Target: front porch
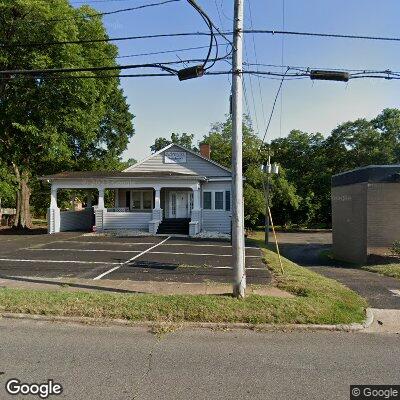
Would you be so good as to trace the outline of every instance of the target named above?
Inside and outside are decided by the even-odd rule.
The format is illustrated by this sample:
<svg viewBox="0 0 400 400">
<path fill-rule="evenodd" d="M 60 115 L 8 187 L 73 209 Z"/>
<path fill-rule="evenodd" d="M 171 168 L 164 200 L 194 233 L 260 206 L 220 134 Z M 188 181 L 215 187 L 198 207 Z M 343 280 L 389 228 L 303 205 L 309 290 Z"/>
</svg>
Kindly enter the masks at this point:
<svg viewBox="0 0 400 400">
<path fill-rule="evenodd" d="M 187 232 L 191 237 L 201 232 L 201 204 L 200 185 L 201 177 L 186 176 L 179 179 L 151 182 L 145 182 L 134 179 L 130 179 L 128 183 L 124 172 L 124 179 L 112 179 L 108 178 L 98 179 L 56 179 L 52 177 L 48 180 L 51 185 L 51 201 L 48 213 L 48 233 L 55 233 L 70 230 L 91 230 L 102 231 L 123 229 L 132 230 L 139 230 L 155 234 L 159 233 L 160 226 L 164 220 L 164 232 L 166 222 L 171 220 L 180 221 L 187 221 L 188 225 Z M 86 203 L 86 207 L 80 211 L 61 211 L 57 202 L 57 192 L 62 189 L 97 190 L 97 204 L 92 206 L 89 198 Z M 108 197 L 114 197 L 114 207 L 105 207 L 105 192 L 112 193 Z M 170 224 L 167 228 L 168 233 L 173 233 L 170 228 L 178 224 Z M 182 229 L 178 228 L 176 233 L 182 233 Z"/>
</svg>

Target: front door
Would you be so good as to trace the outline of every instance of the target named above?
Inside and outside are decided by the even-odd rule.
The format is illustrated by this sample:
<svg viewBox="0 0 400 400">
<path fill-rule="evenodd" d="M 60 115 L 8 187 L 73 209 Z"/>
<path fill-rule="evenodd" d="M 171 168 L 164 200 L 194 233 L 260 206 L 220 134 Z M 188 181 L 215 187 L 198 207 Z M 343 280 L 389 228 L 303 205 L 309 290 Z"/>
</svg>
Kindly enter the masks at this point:
<svg viewBox="0 0 400 400">
<path fill-rule="evenodd" d="M 175 192 L 170 192 L 170 218 L 188 218 L 188 192 L 186 191 L 173 191 Z"/>
</svg>

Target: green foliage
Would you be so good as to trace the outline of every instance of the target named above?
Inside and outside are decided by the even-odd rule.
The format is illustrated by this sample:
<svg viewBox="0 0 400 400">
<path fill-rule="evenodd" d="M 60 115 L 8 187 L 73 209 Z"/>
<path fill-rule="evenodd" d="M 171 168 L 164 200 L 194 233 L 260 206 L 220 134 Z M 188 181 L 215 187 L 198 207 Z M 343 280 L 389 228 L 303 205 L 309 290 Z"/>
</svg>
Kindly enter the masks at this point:
<svg viewBox="0 0 400 400">
<path fill-rule="evenodd" d="M 0 202 L 2 208 L 8 207 L 13 208 L 15 203 L 15 183 L 13 178 L 6 166 L 0 164 Z"/>
<path fill-rule="evenodd" d="M 244 189 L 245 221 L 246 226 L 253 227 L 263 223 L 265 212 L 265 197 L 263 187 L 263 181 L 265 177 L 261 170 L 261 166 L 268 158 L 268 149 L 254 132 L 249 118 L 246 115 L 243 122 L 243 173 L 245 178 Z M 212 125 L 209 134 L 204 136 L 203 142 L 210 144 L 211 150 L 211 159 L 227 167 L 231 168 L 232 127 L 230 117 L 224 122 L 216 123 Z M 284 198 L 287 205 L 294 208 L 297 208 L 297 198 L 294 187 L 288 182 L 283 174 L 276 178 L 272 185 L 278 189 L 275 199 Z"/>
<path fill-rule="evenodd" d="M 85 75 L 94 77 L 99 74 L 115 74 L 111 71 L 73 73 L 62 79 L 53 79 L 49 75 L 35 78 L 21 76 L 0 82 L 0 152 L 4 163 L 9 167 L 13 162 L 21 173 L 26 172 L 32 177 L 67 170 L 120 169 L 120 157 L 133 133 L 132 117 L 117 78 L 103 79 L 74 79 L 73 75 Z M 90 16 L 97 12 L 87 5 L 74 9 L 67 0 L 52 2 L 29 0 L 0 0 L 0 42 L 11 44 L 22 42 L 41 42 L 103 38 L 108 37 L 100 16 Z M 23 48 L 4 47 L 0 49 L 0 69 L 11 69 L 116 66 L 117 47 L 107 42 L 100 42 L 89 45 L 47 46 L 35 46 Z M 41 186 L 33 181 L 33 204 L 36 197 L 40 198 Z"/>
<path fill-rule="evenodd" d="M 151 152 L 154 153 L 162 149 L 172 143 L 180 145 L 188 149 L 196 151 L 197 149 L 193 144 L 194 136 L 193 134 L 183 133 L 181 134 L 172 132 L 171 136 L 171 140 L 161 137 L 155 139 L 155 143 L 150 146 Z"/>
<path fill-rule="evenodd" d="M 360 119 L 343 123 L 333 130 L 330 136 L 325 139 L 318 133 L 310 133 L 293 130 L 287 137 L 273 140 L 271 144 L 271 150 L 273 161 L 279 163 L 286 175 L 286 179 L 295 189 L 298 204 L 297 208 L 288 207 L 284 204 L 285 196 L 280 196 L 274 200 L 274 209 L 277 224 L 287 225 L 294 224 L 306 226 L 311 226 L 323 224 L 330 225 L 331 221 L 331 179 L 332 175 L 356 168 L 376 164 L 391 164 L 400 162 L 400 110 L 394 109 L 386 109 L 373 120 Z"/>
<path fill-rule="evenodd" d="M 400 256 L 400 241 L 398 240 L 396 240 L 393 244 L 391 250 L 392 253 L 397 256 Z"/>
</svg>

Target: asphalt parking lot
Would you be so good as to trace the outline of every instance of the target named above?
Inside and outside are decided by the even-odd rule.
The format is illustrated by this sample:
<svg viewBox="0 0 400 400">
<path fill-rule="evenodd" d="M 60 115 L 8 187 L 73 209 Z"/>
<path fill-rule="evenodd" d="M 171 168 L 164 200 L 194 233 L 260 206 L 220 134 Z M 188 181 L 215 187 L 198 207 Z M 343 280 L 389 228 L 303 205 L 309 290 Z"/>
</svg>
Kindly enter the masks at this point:
<svg viewBox="0 0 400 400">
<path fill-rule="evenodd" d="M 16 237 L 4 237 L 0 244 L 0 276 L 7 277 L 51 278 L 77 278 L 99 280 L 103 279 L 116 280 L 140 280 L 189 282 L 204 282 L 208 281 L 231 282 L 232 269 L 231 245 L 228 241 L 208 240 L 195 240 L 183 237 L 130 237 L 122 238 L 102 236 L 86 236 L 79 233 L 61 233 L 63 234 Z M 249 283 L 269 283 L 270 275 L 262 261 L 260 249 L 249 245 L 246 250 L 247 279 Z"/>
</svg>

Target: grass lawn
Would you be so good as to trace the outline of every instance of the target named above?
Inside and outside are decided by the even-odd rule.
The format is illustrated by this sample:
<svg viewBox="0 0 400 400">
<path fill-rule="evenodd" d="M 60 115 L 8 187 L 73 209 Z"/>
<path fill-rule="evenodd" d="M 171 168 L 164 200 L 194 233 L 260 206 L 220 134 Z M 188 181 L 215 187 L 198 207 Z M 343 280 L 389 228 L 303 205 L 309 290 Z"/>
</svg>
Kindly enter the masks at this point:
<svg viewBox="0 0 400 400">
<path fill-rule="evenodd" d="M 124 319 L 130 321 L 148 321 L 177 323 L 186 321 L 197 322 L 242 322 L 255 324 L 266 323 L 305 323 L 328 324 L 359 322 L 364 319 L 366 303 L 360 296 L 337 282 L 321 276 L 284 259 L 285 275 L 281 274 L 277 256 L 271 249 L 264 249 L 264 258 L 275 277 L 277 287 L 297 295 L 293 298 L 282 298 L 254 295 L 250 295 L 241 301 L 226 295 L 167 295 L 145 294 L 119 294 L 84 292 L 54 291 L 41 291 L 0 288 L 0 311 L 7 312 L 64 316 L 80 316 L 107 319 Z M 262 247 L 261 235 L 254 233 L 254 241 Z"/>
<path fill-rule="evenodd" d="M 362 269 L 372 272 L 378 273 L 378 274 L 395 278 L 400 279 L 400 264 L 398 263 L 391 263 L 393 264 L 372 265 L 363 266 Z"/>
</svg>

